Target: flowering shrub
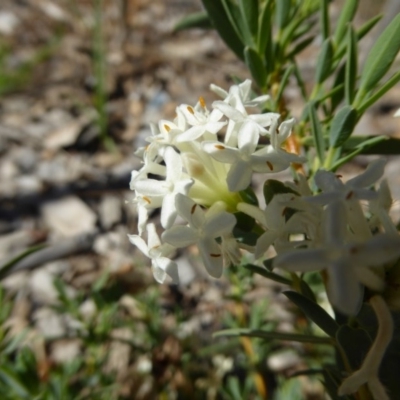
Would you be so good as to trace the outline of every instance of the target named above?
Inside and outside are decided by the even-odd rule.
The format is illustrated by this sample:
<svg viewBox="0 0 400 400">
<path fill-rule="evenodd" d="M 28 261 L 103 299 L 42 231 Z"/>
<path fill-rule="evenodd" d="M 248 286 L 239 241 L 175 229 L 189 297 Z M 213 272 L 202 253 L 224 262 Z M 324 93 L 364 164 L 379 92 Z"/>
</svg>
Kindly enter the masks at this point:
<svg viewBox="0 0 400 400">
<path fill-rule="evenodd" d="M 327 2 L 306 6 L 296 2 L 248 2 L 204 1 L 207 17 L 235 53 L 244 60 L 263 95 L 255 96 L 249 78 L 227 90 L 214 85 L 210 88 L 223 100 L 213 101 L 210 111 L 201 97 L 195 106 L 185 104 L 178 106 L 174 121 L 161 120 L 153 129 L 147 145 L 136 152 L 143 160 L 142 169 L 133 172 L 130 184 L 138 211 L 138 234 L 128 238 L 150 259 L 155 279 L 162 284 L 169 277 L 175 283 L 179 282 L 180 271 L 173 259 L 176 249 L 196 245 L 205 268 L 212 277 L 219 278 L 229 265 L 240 265 L 243 251 L 256 263 L 242 266 L 279 282 L 280 273 L 290 272 L 292 290 L 284 294 L 330 337 L 342 359 L 333 370 L 324 365 L 322 371 L 327 389 L 333 397 L 357 393 L 357 398 L 382 400 L 396 397 L 394 381 L 378 371 L 386 369 L 384 356 L 389 345 L 393 344 L 394 321 L 390 309 L 399 310 L 400 298 L 397 288 L 400 264 L 400 236 L 388 213 L 393 202 L 387 182 L 382 179 L 386 160 L 379 158 L 370 163 L 364 172 L 346 182 L 335 172 L 338 167 L 385 138 L 363 138 L 351 144 L 350 137 L 362 113 L 400 79 L 399 71 L 379 87 L 400 48 L 400 16 L 396 17 L 378 40 L 368 57 L 358 80 L 357 73 L 357 42 L 376 22 L 357 32 L 350 26 L 358 2 L 346 1 L 345 16 L 339 20 L 335 33 L 330 34 Z M 290 48 L 290 38 L 300 41 L 310 26 L 309 17 L 321 11 L 323 44 L 317 63 L 314 89 L 308 95 L 294 57 L 302 48 Z M 290 75 L 294 74 L 301 89 L 305 103 L 304 112 L 299 122 L 292 118 L 282 96 Z M 331 317 L 318 303 L 314 294 L 303 279 L 306 273 L 320 272 L 335 318 Z M 251 187 L 254 173 L 265 177 L 262 199 L 258 199 Z M 148 223 L 150 212 L 160 208 L 162 232 L 159 237 L 154 223 Z M 293 171 L 294 181 L 281 182 L 274 179 L 274 174 L 289 168 Z M 233 330 L 221 334 L 265 337 L 263 331 Z M 375 312 L 377 323 L 368 329 L 363 321 L 363 314 Z M 273 39 L 270 18 L 268 12 L 277 14 L 278 35 Z M 366 347 L 357 342 L 358 335 L 374 342 Z M 303 336 L 300 341 L 316 341 L 315 337 Z M 334 76 L 333 86 L 328 89 L 329 76 Z M 288 10 L 279 8 L 281 3 L 287 3 Z M 237 36 L 229 36 L 229 29 L 233 29 Z M 381 64 L 376 63 L 376 56 L 382 57 Z M 286 338 L 276 331 L 276 338 Z"/>
</svg>

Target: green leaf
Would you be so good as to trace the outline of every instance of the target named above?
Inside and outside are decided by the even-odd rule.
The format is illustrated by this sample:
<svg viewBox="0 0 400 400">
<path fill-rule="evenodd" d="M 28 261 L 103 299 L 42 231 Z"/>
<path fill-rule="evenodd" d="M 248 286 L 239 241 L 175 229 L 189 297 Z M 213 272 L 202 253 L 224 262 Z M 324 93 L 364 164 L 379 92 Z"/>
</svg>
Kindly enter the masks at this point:
<svg viewBox="0 0 400 400">
<path fill-rule="evenodd" d="M 329 143 L 330 147 L 338 148 L 343 145 L 343 144 L 351 135 L 357 122 L 358 115 L 356 110 L 351 107 L 347 105 L 341 108 L 335 115 L 332 122 L 329 134 Z"/>
<path fill-rule="evenodd" d="M 272 0 L 267 0 L 265 3 L 261 13 L 259 25 L 258 40 L 258 46 L 259 54 L 266 54 L 267 67 L 273 61 L 271 57 L 273 53 L 272 44 Z"/>
<path fill-rule="evenodd" d="M 355 147 L 357 148 L 361 148 L 361 154 L 396 155 L 400 155 L 400 139 L 387 137 L 388 136 L 357 136 L 357 139 L 364 140 Z M 350 138 L 348 142 L 349 142 L 354 138 Z"/>
<path fill-rule="evenodd" d="M 345 36 L 348 24 L 352 21 L 354 17 L 358 7 L 359 0 L 346 0 L 343 5 L 340 14 L 336 27 L 334 35 L 334 40 L 336 44 L 339 44 Z"/>
<path fill-rule="evenodd" d="M 372 344 L 372 340 L 366 330 L 359 328 L 352 328 L 347 325 L 342 325 L 338 330 L 336 334 L 336 339 L 338 343 L 344 351 L 349 362 L 353 370 L 359 369 L 368 351 Z"/>
<path fill-rule="evenodd" d="M 280 1 L 276 1 L 276 20 L 279 30 L 283 30 L 285 28 L 289 21 L 290 12 L 292 7 L 291 2 L 291 0 L 278 0 Z"/>
<path fill-rule="evenodd" d="M 322 37 L 324 41 L 325 40 L 328 39 L 330 35 L 330 27 L 329 12 L 328 8 L 329 2 L 329 0 L 320 0 L 321 24 Z"/>
<path fill-rule="evenodd" d="M 277 105 L 278 104 L 282 96 L 290 77 L 293 72 L 294 68 L 294 65 L 292 64 L 287 68 L 286 68 L 284 73 L 281 79 L 280 78 L 280 83 L 279 87 L 278 92 L 275 97 L 275 101 Z"/>
<path fill-rule="evenodd" d="M 20 400 L 25 399 L 29 400 L 32 399 L 32 395 L 26 387 L 19 380 L 17 375 L 13 371 L 6 367 L 0 367 L 0 379 L 8 386 L 11 393 L 9 394 L 16 394 Z"/>
<path fill-rule="evenodd" d="M 236 2 L 229 0 L 221 0 L 226 13 L 231 23 L 239 37 L 242 39 L 243 43 L 251 46 L 254 44 L 252 36 L 250 31 L 245 20 L 244 19 L 240 9 Z"/>
<path fill-rule="evenodd" d="M 251 264 L 247 264 L 242 267 L 252 272 L 260 275 L 279 283 L 287 285 L 291 285 L 292 281 L 282 276 L 275 273 L 269 271 L 262 267 L 255 265 Z"/>
<path fill-rule="evenodd" d="M 255 219 L 246 214 L 241 212 L 235 212 L 234 215 L 237 221 L 235 227 L 241 231 L 243 233 L 247 232 L 251 232 L 255 224 Z"/>
<path fill-rule="evenodd" d="M 373 89 L 375 86 L 386 73 L 394 61 L 400 49 L 400 14 L 398 14 L 391 22 L 378 38 L 368 55 L 361 75 L 360 86 L 360 91 L 365 93 Z"/>
<path fill-rule="evenodd" d="M 353 159 L 353 158 L 359 154 L 372 154 L 367 152 L 368 149 L 372 147 L 377 146 L 379 143 L 387 140 L 387 137 L 383 136 L 376 136 L 363 143 L 358 147 L 357 147 L 350 153 L 336 161 L 329 169 L 329 170 L 334 171 L 342 165 L 348 162 Z M 374 154 L 376 153 L 371 153 Z"/>
<path fill-rule="evenodd" d="M 339 328 L 339 326 L 335 320 L 319 305 L 308 298 L 299 293 L 292 291 L 286 291 L 282 293 L 287 297 L 303 311 L 305 315 L 309 318 L 327 334 L 334 339 Z"/>
<path fill-rule="evenodd" d="M 220 36 L 228 46 L 239 58 L 239 59 L 243 60 L 244 56 L 243 54 L 244 46 L 240 37 L 236 32 L 236 28 L 231 22 L 226 12 L 221 0 L 201 0 L 206 10 L 211 22 L 214 27 L 218 32 Z"/>
<path fill-rule="evenodd" d="M 373 94 L 362 103 L 357 109 L 360 117 L 369 107 L 370 107 L 384 95 L 388 91 L 395 85 L 400 81 L 400 71 L 397 71 L 388 81 L 384 84 Z"/>
<path fill-rule="evenodd" d="M 287 59 L 291 59 L 296 55 L 302 51 L 306 48 L 314 41 L 315 37 L 313 36 L 309 37 L 308 37 L 297 43 L 296 43 L 295 47 L 291 50 L 290 51 L 286 56 Z"/>
<path fill-rule="evenodd" d="M 332 42 L 330 38 L 329 38 L 324 41 L 320 54 L 317 59 L 316 70 L 316 82 L 319 84 L 325 81 L 329 77 L 332 67 L 333 56 L 334 54 Z"/>
<path fill-rule="evenodd" d="M 338 396 L 338 389 L 342 381 L 342 372 L 336 369 L 337 368 L 325 366 L 323 373 L 324 377 L 324 381 L 323 383 L 325 388 L 329 395 L 332 400 L 350 400 L 350 397 L 346 396 Z M 353 396 L 351 396 L 351 400 L 355 400 Z"/>
<path fill-rule="evenodd" d="M 311 124 L 311 129 L 314 140 L 314 142 L 319 160 L 321 165 L 323 165 L 325 157 L 325 146 L 323 133 L 321 125 L 317 115 L 316 108 L 315 104 L 311 103 L 309 106 L 309 116 Z"/>
<path fill-rule="evenodd" d="M 245 62 L 248 67 L 250 71 L 252 76 L 257 84 L 263 90 L 266 86 L 267 73 L 262 60 L 258 53 L 253 49 L 247 46 L 244 51 Z"/>
<path fill-rule="evenodd" d="M 363 24 L 357 31 L 357 40 L 359 41 L 370 32 L 381 19 L 382 19 L 383 15 L 381 14 L 372 18 Z"/>
<path fill-rule="evenodd" d="M 308 284 L 302 279 L 300 279 L 300 293 L 304 296 L 316 303 L 317 301 L 314 293 Z"/>
<path fill-rule="evenodd" d="M 257 34 L 258 30 L 258 23 L 259 7 L 258 0 L 239 0 L 239 7 L 242 14 L 243 21 L 245 21 L 249 31 L 254 38 Z"/>
<path fill-rule="evenodd" d="M 345 97 L 345 90 L 344 85 L 346 69 L 346 64 L 343 64 L 339 69 L 337 73 L 336 74 L 334 81 L 332 85 L 332 91 L 340 86 L 342 88 L 341 89 L 337 91 L 332 95 L 331 100 L 331 114 L 335 110 Z"/>
<path fill-rule="evenodd" d="M 253 337 L 270 340 L 278 340 L 299 342 L 321 344 L 333 344 L 332 339 L 326 337 L 322 337 L 316 336 L 299 334 L 282 332 L 275 332 L 260 330 L 255 330 L 243 328 L 242 329 L 230 329 L 224 330 L 214 333 L 213 337 L 228 336 L 242 336 Z"/>
<path fill-rule="evenodd" d="M 208 15 L 206 12 L 197 12 L 189 15 L 180 20 L 174 27 L 173 30 L 175 32 L 195 28 L 204 28 L 202 29 L 212 28 L 212 25 Z"/>
<path fill-rule="evenodd" d="M 1 266 L 0 267 L 0 280 L 5 278 L 10 272 L 17 263 L 25 258 L 31 254 L 40 250 L 47 246 L 42 244 L 40 245 L 33 246 L 14 257 L 12 259 Z"/>
<path fill-rule="evenodd" d="M 296 195 L 300 195 L 292 189 L 286 186 L 280 181 L 272 179 L 268 179 L 264 184 L 263 189 L 264 198 L 267 205 L 272 201 L 273 197 L 277 194 L 292 193 Z"/>
<path fill-rule="evenodd" d="M 239 192 L 241 199 L 246 203 L 258 206 L 259 204 L 258 199 L 254 191 L 251 187 L 248 187 L 248 188 Z"/>
<path fill-rule="evenodd" d="M 345 75 L 345 95 L 347 104 L 352 104 L 356 94 L 356 89 L 358 61 L 358 53 L 356 35 L 353 28 L 349 26 L 347 42 L 347 55 Z"/>
</svg>

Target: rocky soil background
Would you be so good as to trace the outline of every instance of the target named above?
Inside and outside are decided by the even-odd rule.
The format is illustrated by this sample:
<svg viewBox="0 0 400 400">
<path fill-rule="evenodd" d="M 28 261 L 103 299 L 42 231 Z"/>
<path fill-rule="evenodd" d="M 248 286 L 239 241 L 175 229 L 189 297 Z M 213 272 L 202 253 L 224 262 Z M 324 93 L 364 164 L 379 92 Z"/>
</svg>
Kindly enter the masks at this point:
<svg viewBox="0 0 400 400">
<path fill-rule="evenodd" d="M 252 317 L 285 331 L 293 331 L 303 324 L 302 316 L 290 313 L 280 292 L 284 287 L 244 275 L 237 279 L 237 271 L 229 272 L 219 281 L 208 279 L 194 253 L 176 255 L 181 268 L 187 272 L 180 286 L 159 285 L 153 281 L 148 261 L 128 242 L 127 233 L 136 233 L 136 216 L 129 185 L 131 171 L 140 167 L 140 160 L 133 155 L 149 133 L 148 124 L 162 118 L 173 119 L 176 106 L 182 103 L 195 104 L 201 95 L 209 105 L 216 98 L 208 89 L 210 82 L 228 88 L 234 76 L 244 79 L 249 77 L 244 65 L 237 60 L 213 31 L 194 30 L 174 33 L 172 28 L 183 16 L 201 9 L 200 0 L 115 0 L 111 1 L 67 0 L 2 0 L 0 7 L 0 265 L 32 246 L 46 244 L 44 248 L 23 259 L 2 282 L 1 309 L 9 305 L 10 311 L 3 319 L 1 331 L 7 339 L 18 338 L 18 346 L 28 343 L 36 357 L 39 385 L 47 385 L 62 368 L 79 358 L 83 364 L 67 378 L 79 383 L 80 398 L 134 399 L 177 398 L 217 398 L 217 389 L 230 375 L 245 379 L 244 372 L 261 343 L 217 340 L 211 334 L 221 328 L 248 325 Z M 267 348 L 261 374 L 271 393 L 282 378 L 307 367 L 301 359 L 313 350 L 290 343 L 283 346 L 274 343 Z M 360 121 L 358 133 L 400 135 L 400 120 L 391 117 L 400 106 L 400 89 L 398 85 Z M 319 380 L 292 379 L 288 390 L 300 390 L 302 398 L 325 399 Z M 398 158 L 388 160 L 387 173 L 395 198 L 394 216 L 399 215 L 400 179 Z M 312 80 L 318 41 L 300 57 L 302 67 Z M 348 178 L 366 166 L 371 158 L 361 157 L 341 172 Z M 295 115 L 300 115 L 303 107 L 295 89 L 288 91 L 288 101 Z M 383 7 L 372 3 L 360 13 L 360 22 Z M 333 17 L 340 12 L 340 1 L 332 4 Z M 91 384 L 90 377 L 97 377 L 97 383 Z M 316 358 L 325 356 L 323 349 Z M 236 301 L 242 295 L 245 303 Z M 5 380 L 0 370 L 0 383 Z"/>
</svg>

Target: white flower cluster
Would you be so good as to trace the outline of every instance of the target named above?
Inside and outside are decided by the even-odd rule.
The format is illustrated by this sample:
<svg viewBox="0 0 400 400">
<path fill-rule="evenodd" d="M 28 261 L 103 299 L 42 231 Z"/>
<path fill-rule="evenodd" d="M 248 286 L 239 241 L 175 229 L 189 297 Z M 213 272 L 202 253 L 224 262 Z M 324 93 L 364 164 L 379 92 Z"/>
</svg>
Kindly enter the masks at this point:
<svg viewBox="0 0 400 400">
<path fill-rule="evenodd" d="M 209 274 L 214 277 L 221 277 L 223 265 L 240 261 L 239 243 L 233 238 L 233 229 L 236 223 L 234 213 L 238 212 L 238 204 L 244 201 L 240 193 L 250 185 L 253 172 L 274 173 L 288 168 L 292 162 L 303 163 L 305 158 L 287 152 L 280 146 L 290 135 L 295 119 L 279 122 L 280 115 L 275 113 L 248 113 L 246 109 L 264 104 L 270 98 L 264 95 L 251 100 L 251 81 L 247 80 L 241 84 L 232 86 L 228 92 L 216 86 L 210 86 L 223 100 L 212 103 L 212 111 L 208 110 L 202 97 L 194 107 L 184 104 L 177 107 L 174 121 L 161 120 L 148 139 L 149 144 L 136 152 L 143 158 L 143 167 L 138 171 L 133 171 L 130 186 L 135 193 L 134 201 L 138 210 L 138 235 L 129 235 L 130 241 L 152 260 L 152 268 L 155 279 L 162 284 L 168 274 L 175 282 L 179 279 L 177 264 L 170 259 L 176 248 L 197 244 L 203 262 Z M 161 208 L 161 225 L 165 230 L 159 239 L 154 224 L 147 223 L 150 211 Z M 269 139 L 270 144 L 261 146 L 259 142 L 263 135 Z M 224 128 L 224 140 L 218 135 Z M 147 233 L 147 243 L 142 237 Z M 176 226 L 177 216 L 180 223 Z"/>
<path fill-rule="evenodd" d="M 268 173 L 281 171 L 289 167 L 291 163 L 304 163 L 305 158 L 282 149 L 282 144 L 290 135 L 295 119 L 280 122 L 280 115 L 275 113 L 249 114 L 246 109 L 265 103 L 269 96 L 261 96 L 251 100 L 251 82 L 248 80 L 239 85 L 232 86 L 228 92 L 216 86 L 210 86 L 223 100 L 214 102 L 210 112 L 202 99 L 193 107 L 185 104 L 177 107 L 174 121 L 161 120 L 149 139 L 149 145 L 137 151 L 143 158 L 143 167 L 138 171 L 133 171 L 130 185 L 135 194 L 134 201 L 139 209 L 138 235 L 130 235 L 129 240 L 151 259 L 155 280 L 163 283 L 168 274 L 175 283 L 180 279 L 177 265 L 171 258 L 176 249 L 196 244 L 205 267 L 211 276 L 220 278 L 224 265 L 240 262 L 240 247 L 252 251 L 256 258 L 261 258 L 272 245 L 277 253 L 273 266 L 290 271 L 306 272 L 324 270 L 329 299 L 336 309 L 348 315 L 355 315 L 362 304 L 364 286 L 379 293 L 385 289 L 385 266 L 400 257 L 400 237 L 388 214 L 392 201 L 387 184 L 384 180 L 377 191 L 369 188 L 383 176 L 385 161 L 378 160 L 370 164 L 364 173 L 344 183 L 339 175 L 320 169 L 313 178 L 313 189 L 319 193 L 314 196 L 306 179 L 301 174 L 297 183 L 286 182 L 284 191 L 275 195 L 264 210 L 253 204 L 249 204 L 242 192 L 250 186 L 253 172 Z M 235 239 L 236 212 L 245 213 L 257 222 L 254 231 L 258 238 L 254 247 L 245 246 Z M 153 223 L 147 223 L 150 211 L 161 208 L 161 224 L 164 229 L 160 239 Z M 269 139 L 269 145 L 259 145 L 262 135 Z M 219 134 L 224 129 L 223 141 Z M 142 238 L 147 234 L 147 242 Z"/>
</svg>

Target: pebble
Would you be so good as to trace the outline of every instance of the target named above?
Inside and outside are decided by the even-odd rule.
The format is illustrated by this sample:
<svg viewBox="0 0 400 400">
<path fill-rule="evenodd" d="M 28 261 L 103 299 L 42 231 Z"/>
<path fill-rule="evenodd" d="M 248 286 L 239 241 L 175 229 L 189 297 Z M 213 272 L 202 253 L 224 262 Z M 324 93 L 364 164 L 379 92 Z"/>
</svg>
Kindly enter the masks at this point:
<svg viewBox="0 0 400 400">
<path fill-rule="evenodd" d="M 92 232 L 95 230 L 97 217 L 95 212 L 90 208 L 81 200 L 77 197 L 73 196 L 69 196 L 58 200 L 47 203 L 42 207 L 42 214 L 44 223 L 56 236 L 63 237 L 72 237 L 80 234 Z"/>
</svg>

